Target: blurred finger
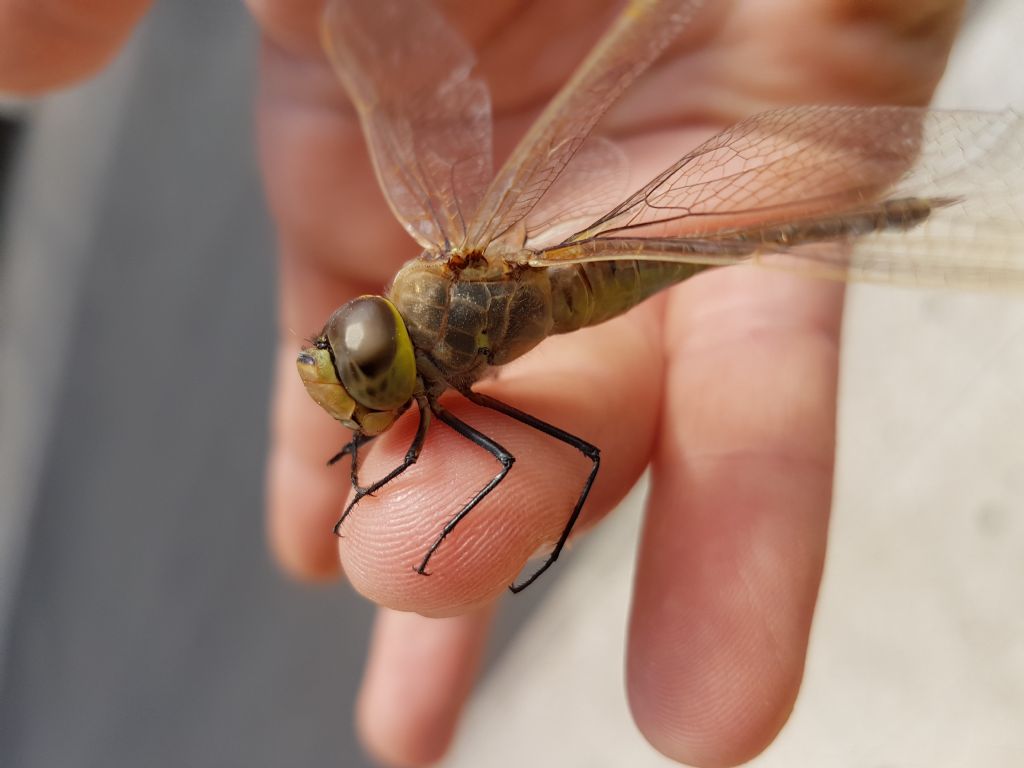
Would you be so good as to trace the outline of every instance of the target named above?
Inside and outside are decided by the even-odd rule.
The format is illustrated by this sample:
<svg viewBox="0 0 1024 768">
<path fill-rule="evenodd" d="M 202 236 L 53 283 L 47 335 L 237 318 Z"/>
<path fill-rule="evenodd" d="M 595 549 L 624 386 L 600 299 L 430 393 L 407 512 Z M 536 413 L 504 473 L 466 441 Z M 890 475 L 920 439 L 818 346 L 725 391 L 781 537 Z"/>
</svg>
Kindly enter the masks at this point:
<svg viewBox="0 0 1024 768">
<path fill-rule="evenodd" d="M 749 269 L 730 269 L 713 273 L 674 292 L 667 317 L 669 362 L 662 430 L 652 465 L 652 489 L 639 559 L 629 640 L 628 689 L 634 717 L 649 741 L 672 758 L 693 765 L 733 765 L 750 759 L 770 743 L 789 715 L 801 680 L 809 629 L 823 561 L 832 479 L 841 286 Z"/>
<path fill-rule="evenodd" d="M 348 488 L 347 472 L 338 467 L 326 467 L 326 461 L 350 439 L 347 431 L 323 415 L 302 389 L 295 386 L 295 345 L 285 342 L 280 345 L 275 368 L 275 396 L 272 403 L 272 437 L 267 469 L 268 532 L 270 545 L 280 565 L 298 579 L 319 580 L 335 577 L 340 573 L 337 548 L 331 530 L 340 513 Z"/>
<path fill-rule="evenodd" d="M 345 300 L 361 293 L 378 293 L 403 259 L 412 255 L 411 243 L 391 217 L 376 184 L 358 124 L 318 48 L 307 56 L 277 47 L 269 32 L 262 56 L 259 106 L 261 155 L 269 200 L 279 231 L 281 260 L 280 265 L 279 343 L 272 408 L 272 435 L 268 469 L 268 525 L 272 547 L 282 565 L 295 576 L 318 579 L 330 577 L 340 572 L 336 544 L 330 530 L 340 514 L 348 488 L 347 473 L 343 467 L 328 468 L 324 463 L 349 439 L 345 430 L 331 420 L 306 396 L 295 370 L 295 358 L 305 339 L 317 333 L 330 313 Z"/>
<path fill-rule="evenodd" d="M 79 0 L 52 0 L 45 2 L 30 0 L 0 0 L 0 90 L 24 94 L 31 94 L 71 83 L 97 72 L 116 53 L 150 5 L 150 0 L 98 0 L 90 3 Z"/>
<path fill-rule="evenodd" d="M 358 728 L 364 744 L 377 759 L 388 765 L 416 766 L 434 763 L 443 756 L 451 740 L 460 714 L 477 676 L 494 609 L 488 608 L 453 618 L 435 619 L 382 609 L 378 613 L 369 656 L 358 703 Z"/>
</svg>

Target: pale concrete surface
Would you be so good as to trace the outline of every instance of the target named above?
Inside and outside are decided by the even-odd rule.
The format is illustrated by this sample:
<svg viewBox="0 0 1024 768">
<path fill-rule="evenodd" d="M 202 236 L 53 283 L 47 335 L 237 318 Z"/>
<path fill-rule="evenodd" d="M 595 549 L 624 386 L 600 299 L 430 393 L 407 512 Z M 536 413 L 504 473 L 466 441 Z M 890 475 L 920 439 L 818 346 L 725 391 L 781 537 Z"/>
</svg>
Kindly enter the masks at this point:
<svg viewBox="0 0 1024 768">
<path fill-rule="evenodd" d="M 1013 768 L 1024 765 L 1024 305 L 1022 297 L 856 287 L 850 290 L 844 329 L 837 477 L 829 553 L 804 686 L 793 716 L 775 745 L 750 764 L 759 768 Z M 446 767 L 553 765 L 562 768 L 636 768 L 675 765 L 645 743 L 630 719 L 623 688 L 624 634 L 642 491 L 638 491 L 566 561 L 566 575 L 477 694 Z M 1001 0 L 982 7 L 962 36 L 937 103 L 962 108 L 1024 108 L 1024 53 L 1018 44 L 1024 10 L 1017 0 Z"/>
</svg>

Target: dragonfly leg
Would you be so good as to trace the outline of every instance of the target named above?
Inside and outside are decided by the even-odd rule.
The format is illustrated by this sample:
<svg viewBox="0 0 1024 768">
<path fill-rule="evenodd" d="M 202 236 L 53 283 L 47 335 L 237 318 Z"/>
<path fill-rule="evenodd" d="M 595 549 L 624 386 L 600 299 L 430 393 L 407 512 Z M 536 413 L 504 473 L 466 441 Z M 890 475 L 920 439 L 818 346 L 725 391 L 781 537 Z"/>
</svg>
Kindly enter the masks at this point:
<svg viewBox="0 0 1024 768">
<path fill-rule="evenodd" d="M 416 433 L 410 446 L 401 464 L 379 480 L 364 488 L 359 486 L 357 478 L 358 448 L 373 438 L 360 439 L 356 438 L 348 445 L 352 446 L 352 464 L 351 477 L 355 495 L 352 500 L 346 507 L 334 527 L 334 534 L 340 537 L 340 529 L 345 520 L 359 502 L 367 495 L 371 495 L 404 472 L 417 461 L 423 446 L 430 421 L 430 410 L 426 403 L 418 398 L 419 421 Z"/>
<path fill-rule="evenodd" d="M 373 440 L 376 436 L 367 436 L 357 432 L 353 437 L 353 439 L 327 461 L 327 466 L 332 466 L 348 455 L 355 455 L 359 448 Z"/>
<path fill-rule="evenodd" d="M 431 401 L 431 407 L 436 417 L 466 439 L 486 450 L 497 459 L 501 466 L 500 471 L 464 506 L 445 525 L 441 532 L 425 554 L 420 564 L 413 570 L 422 575 L 429 575 L 426 570 L 429 560 L 447 537 L 453 532 L 456 527 L 505 477 L 515 461 L 515 457 L 506 449 L 495 441 L 454 416 L 436 401 Z"/>
<path fill-rule="evenodd" d="M 600 450 L 595 446 L 569 433 L 487 395 L 468 390 L 462 393 L 470 401 L 503 414 L 575 448 L 592 461 L 592 467 L 576 503 L 560 536 L 544 563 L 528 578 L 522 583 L 510 585 L 509 590 L 514 593 L 520 592 L 531 584 L 557 560 L 566 543 L 586 501 L 600 466 Z"/>
</svg>

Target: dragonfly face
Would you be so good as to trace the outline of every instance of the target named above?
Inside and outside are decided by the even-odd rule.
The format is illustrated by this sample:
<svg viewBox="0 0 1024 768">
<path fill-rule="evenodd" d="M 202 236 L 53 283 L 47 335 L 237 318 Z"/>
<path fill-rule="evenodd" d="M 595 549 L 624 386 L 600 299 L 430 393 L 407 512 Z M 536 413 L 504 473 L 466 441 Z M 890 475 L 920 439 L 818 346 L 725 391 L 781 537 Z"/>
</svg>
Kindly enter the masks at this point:
<svg viewBox="0 0 1024 768">
<path fill-rule="evenodd" d="M 386 430 L 410 404 L 416 384 L 416 366 L 413 346 L 401 315 L 390 301 L 380 296 L 362 296 L 347 303 L 334 312 L 312 345 L 301 352 L 297 359 L 297 368 L 307 391 L 314 400 L 345 426 L 367 435 L 376 435 Z"/>
</svg>

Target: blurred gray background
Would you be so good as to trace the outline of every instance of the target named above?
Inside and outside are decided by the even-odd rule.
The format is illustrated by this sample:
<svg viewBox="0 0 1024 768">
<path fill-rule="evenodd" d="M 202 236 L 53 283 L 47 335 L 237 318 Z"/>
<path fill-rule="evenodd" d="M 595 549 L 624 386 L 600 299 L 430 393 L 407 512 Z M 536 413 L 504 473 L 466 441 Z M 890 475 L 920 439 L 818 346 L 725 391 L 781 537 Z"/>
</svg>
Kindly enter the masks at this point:
<svg viewBox="0 0 1024 768">
<path fill-rule="evenodd" d="M 369 765 L 356 742 L 351 719 L 373 609 L 346 586 L 311 588 L 288 583 L 270 561 L 263 537 L 263 467 L 274 321 L 272 232 L 264 207 L 251 134 L 257 34 L 241 3 L 159 2 L 114 66 L 93 82 L 9 113 L 0 140 L 4 160 L 0 279 L 0 767 L 89 766 Z M 544 588 L 506 610 L 493 643 L 496 653 Z"/>
<path fill-rule="evenodd" d="M 273 319 L 273 246 L 252 149 L 251 101 L 256 35 L 239 3 L 161 2 L 111 69 L 95 81 L 19 111 L 0 136 L 0 428 L 0 766 L 366 765 L 350 725 L 372 609 L 343 586 L 313 589 L 288 584 L 268 559 L 263 538 L 262 472 Z M 1024 764 L 1019 725 L 1024 718 L 1024 484 L 1020 471 L 1024 448 L 1024 305 L 1020 299 L 857 288 L 850 299 L 844 352 L 834 533 L 804 691 L 784 735 L 758 766 L 1014 766 Z M 484 683 L 449 765 L 536 765 L 574 766 L 668 765 L 639 738 L 626 711 L 621 678 L 622 641 L 641 491 L 545 584 L 506 605 Z M 946 107 L 1024 107 L 1024 59 L 1017 44 L 1024 16 L 1017 0 L 977 3 L 941 97 Z"/>
<path fill-rule="evenodd" d="M 251 138 L 251 97 L 256 37 L 240 3 L 161 2 L 116 65 L 97 80 L 34 106 L 25 116 L 8 187 L 2 286 L 2 549 L 3 662 L 0 695 L 0 766 L 180 766 L 366 764 L 353 740 L 352 709 L 371 609 L 343 589 L 307 589 L 288 584 L 265 555 L 262 515 L 262 472 L 273 322 L 272 235 L 262 203 Z"/>
</svg>

